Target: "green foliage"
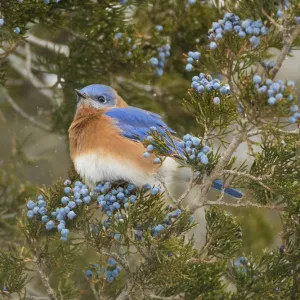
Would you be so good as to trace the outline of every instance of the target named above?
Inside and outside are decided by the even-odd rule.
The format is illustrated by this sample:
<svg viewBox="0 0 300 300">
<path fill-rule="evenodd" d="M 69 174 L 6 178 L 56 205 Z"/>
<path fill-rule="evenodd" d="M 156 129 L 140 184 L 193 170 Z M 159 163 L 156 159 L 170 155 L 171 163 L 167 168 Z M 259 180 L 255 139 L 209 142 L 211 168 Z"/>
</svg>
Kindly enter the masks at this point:
<svg viewBox="0 0 300 300">
<path fill-rule="evenodd" d="M 1 296 L 5 297 L 6 293 L 8 296 L 11 290 L 19 294 L 23 288 L 28 281 L 28 276 L 25 272 L 27 268 L 26 267 L 26 263 L 22 254 L 19 250 L 12 246 L 9 247 L 9 251 L 7 254 L 3 251 L 0 252 L 0 287 L 1 285 L 0 294 Z"/>
<path fill-rule="evenodd" d="M 230 216 L 225 212 L 221 210 L 215 208 L 206 212 L 206 227 L 207 231 L 206 236 L 206 244 L 204 247 L 207 252 L 207 256 L 222 257 L 228 258 L 238 251 L 241 246 L 241 230 L 239 226 L 234 217 Z"/>
<path fill-rule="evenodd" d="M 33 96 L 49 98 L 42 90 L 51 91 L 51 106 L 47 115 L 52 131 L 65 135 L 74 115 L 76 103 L 73 89 L 97 82 L 113 86 L 130 104 L 159 113 L 165 111 L 166 122 L 180 133 L 194 131 L 200 138 L 200 145 L 194 148 L 195 159 L 191 159 L 187 150 L 179 151 L 177 143 L 179 139 L 166 130 L 167 139 L 156 130 L 149 130 L 155 155 L 162 158 L 173 157 L 181 166 L 193 170 L 189 188 L 200 185 L 194 197 L 186 207 L 180 196 L 167 206 L 166 198 L 171 198 L 169 191 L 161 192 L 141 187 L 135 189 L 137 200 L 123 204 L 108 217 L 97 201 L 100 192 L 91 191 L 91 204 L 75 206 L 76 219 L 66 218 L 65 225 L 71 231 L 68 240 L 64 240 L 57 228 L 59 221 L 56 215 L 52 218 L 55 228 L 47 229 L 39 214 L 29 218 L 23 204 L 38 193 L 36 187 L 20 179 L 20 169 L 33 163 L 23 152 L 24 143 L 16 142 L 11 156 L 0 164 L 0 229 L 4 237 L 20 233 L 14 246 L 4 246 L 0 253 L 0 295 L 7 298 L 31 299 L 30 281 L 39 278 L 49 299 L 183 299 L 298 299 L 300 295 L 300 247 L 299 122 L 293 132 L 289 132 L 287 118 L 291 117 L 291 106 L 298 102 L 294 85 L 285 86 L 282 99 L 274 105 L 269 105 L 267 93 L 259 93 L 253 79 L 254 74 L 260 74 L 263 82 L 274 78 L 281 65 L 280 55 L 274 70 L 264 68 L 264 60 L 272 57 L 268 50 L 272 47 L 279 49 L 285 58 L 290 48 L 299 46 L 300 37 L 290 40 L 297 25 L 294 18 L 300 14 L 300 7 L 297 1 L 291 1 L 283 19 L 277 18 L 278 3 L 271 1 L 226 1 L 224 8 L 197 1 L 195 5 L 187 5 L 187 1 L 130 1 L 123 7 L 118 1 L 64 0 L 46 5 L 42 1 L 28 0 L 21 2 L 0 0 L 0 10 L 6 24 L 0 28 L 0 44 L 3 51 L 0 56 L 0 81 L 3 86 L 10 75 L 18 76 L 18 69 L 12 65 L 15 56 L 27 67 L 28 83 L 37 88 Z M 260 36 L 260 43 L 255 47 L 248 38 L 240 39 L 234 31 L 224 33 L 215 50 L 209 49 L 206 35 L 212 22 L 220 19 L 227 10 L 238 14 L 242 18 L 260 19 L 269 29 L 269 34 Z M 271 249 L 263 250 L 254 245 L 255 256 L 247 248 L 249 241 L 253 244 L 258 236 L 253 232 L 262 228 L 252 226 L 251 221 L 236 216 L 246 206 L 276 209 L 281 221 L 281 241 Z M 190 50 L 201 52 L 201 58 L 193 63 L 194 70 L 221 80 L 221 86 L 230 86 L 230 92 L 223 94 L 216 88 L 199 93 L 190 88 L 189 77 L 183 69 Z M 63 206 L 61 199 L 65 194 L 63 180 L 59 181 L 51 186 L 40 188 L 49 215 Z M 243 189 L 243 199 L 226 199 L 223 189 L 219 195 L 206 199 L 211 186 L 216 179 L 222 179 L 225 186 Z M 165 60 L 164 76 L 160 79 L 154 76 L 155 71 L 148 62 L 151 57 L 158 56 L 158 48 L 166 44 L 171 44 L 171 56 Z M 112 257 L 122 270 L 111 284 L 108 273 L 114 269 L 106 262 Z M 56 74 L 56 81 L 51 88 L 36 83 L 47 73 Z M 248 148 L 246 160 L 239 162 L 234 153 L 244 141 Z M 197 225 L 192 216 L 197 209 L 206 205 L 204 221 Z M 210 147 L 207 165 L 196 158 L 206 144 Z M 113 183 L 103 194 L 119 188 L 129 189 L 129 183 L 119 181 Z M 201 246 L 196 246 L 199 236 L 191 235 L 191 229 L 205 228 Z M 73 167 L 68 174 L 73 189 L 79 177 Z M 27 35 L 33 35 L 40 41 L 24 48 Z M 45 40 L 62 45 L 62 49 L 39 45 Z M 17 25 L 22 32 L 18 35 L 12 31 Z M 220 97 L 220 104 L 213 102 L 214 97 Z M 163 25 L 163 31 L 157 31 L 156 25 Z M 115 38 L 115 33 L 123 33 L 120 38 Z M 221 206 L 231 207 L 230 213 Z M 149 145 L 150 141 L 146 139 L 143 146 Z M 255 217 L 261 218 L 262 212 Z"/>
</svg>

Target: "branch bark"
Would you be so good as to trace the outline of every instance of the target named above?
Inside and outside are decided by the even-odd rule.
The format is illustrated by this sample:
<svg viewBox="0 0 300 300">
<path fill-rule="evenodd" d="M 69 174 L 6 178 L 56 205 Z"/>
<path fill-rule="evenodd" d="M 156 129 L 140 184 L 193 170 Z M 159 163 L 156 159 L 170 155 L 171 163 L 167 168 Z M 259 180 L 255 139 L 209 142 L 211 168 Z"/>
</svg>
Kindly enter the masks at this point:
<svg viewBox="0 0 300 300">
<path fill-rule="evenodd" d="M 187 208 L 187 209 L 190 213 L 194 213 L 198 208 L 202 206 L 201 204 L 199 207 L 199 200 L 201 203 L 201 201 L 210 188 L 213 182 L 218 179 L 221 175 L 224 168 L 230 160 L 233 154 L 236 150 L 238 146 L 242 143 L 245 138 L 246 134 L 242 129 L 238 129 L 236 135 L 228 147 L 222 155 L 217 164 L 209 176 L 208 175 L 201 186 L 201 191 L 199 195 L 199 197 L 195 198 L 192 202 Z"/>
<path fill-rule="evenodd" d="M 45 124 L 36 120 L 36 119 L 25 112 L 13 99 L 5 88 L 3 88 L 2 91 L 6 99 L 11 106 L 17 113 L 30 122 L 37 127 L 47 132 L 52 132 L 51 128 Z"/>
<path fill-rule="evenodd" d="M 29 33 L 28 35 L 27 33 L 27 41 L 31 44 L 33 44 L 40 47 L 49 49 L 51 51 L 65 55 L 67 57 L 69 56 L 70 52 L 69 46 L 61 44 L 56 44 L 52 42 L 45 40 L 39 38 Z"/>
<path fill-rule="evenodd" d="M 299 129 L 291 130 L 292 131 L 287 131 L 280 129 L 273 128 L 267 129 L 269 128 L 263 128 L 265 129 L 260 129 L 253 131 L 249 132 L 247 135 L 248 138 L 265 133 L 269 132 L 270 133 L 277 133 L 286 136 L 293 135 L 298 136 L 300 133 Z"/>
<path fill-rule="evenodd" d="M 45 89 L 45 88 L 49 88 L 39 79 L 30 72 L 28 70 L 28 61 L 26 62 L 25 60 L 18 56 L 14 54 L 9 54 L 8 59 L 11 65 L 14 69 L 16 71 L 22 76 L 26 79 L 29 80 L 32 85 L 37 88 L 40 89 L 40 93 L 44 96 L 48 98 L 53 104 L 54 102 L 53 92 L 49 89 Z"/>
<path fill-rule="evenodd" d="M 37 271 L 40 275 L 41 280 L 47 291 L 48 296 L 50 300 L 57 300 L 57 298 L 55 295 L 55 293 L 50 284 L 50 280 L 45 271 L 43 263 L 38 253 L 36 253 L 35 258 L 36 269 Z"/>
<path fill-rule="evenodd" d="M 265 205 L 257 203 L 248 202 L 242 203 L 232 203 L 224 202 L 214 201 L 206 200 L 208 201 L 204 201 L 203 204 L 199 205 L 198 208 L 208 205 L 212 205 L 229 207 L 233 207 L 237 208 L 244 207 L 244 208 L 251 207 L 262 208 L 266 209 L 270 209 L 280 211 L 284 211 L 285 209 L 285 207 L 284 206 L 274 205 L 273 204 Z"/>
<path fill-rule="evenodd" d="M 277 60 L 275 67 L 271 70 L 273 78 L 275 77 L 282 65 L 286 57 L 290 50 L 291 46 L 294 41 L 298 36 L 300 33 L 300 26 L 296 26 L 296 27 L 292 32 L 290 36 L 284 34 L 283 39 L 284 37 L 283 43 L 284 45 Z"/>
</svg>

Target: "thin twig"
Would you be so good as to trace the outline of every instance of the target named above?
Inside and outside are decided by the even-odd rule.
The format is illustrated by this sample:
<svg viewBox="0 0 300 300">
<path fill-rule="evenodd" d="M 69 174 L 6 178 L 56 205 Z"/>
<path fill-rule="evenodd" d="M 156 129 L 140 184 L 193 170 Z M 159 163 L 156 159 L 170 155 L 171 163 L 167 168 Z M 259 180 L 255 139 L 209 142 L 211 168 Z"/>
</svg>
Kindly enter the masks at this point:
<svg viewBox="0 0 300 300">
<path fill-rule="evenodd" d="M 297 129 L 290 131 L 286 131 L 281 129 L 271 128 L 264 128 L 266 129 L 261 129 L 249 132 L 247 135 L 248 138 L 258 135 L 265 134 L 268 132 L 272 133 L 276 133 L 287 136 L 292 135 L 296 135 L 297 137 L 300 133 L 299 129 Z"/>
<path fill-rule="evenodd" d="M 250 174 L 242 172 L 238 172 L 233 170 L 224 170 L 223 169 L 222 174 L 226 174 L 230 175 L 237 176 L 245 177 L 259 183 L 262 186 L 266 189 L 270 191 L 272 190 L 262 182 L 263 180 L 270 179 L 272 176 L 272 174 L 267 175 L 263 175 L 259 177 L 256 177 Z"/>
<path fill-rule="evenodd" d="M 100 299 L 100 296 L 97 291 L 95 287 L 95 284 L 92 282 L 90 282 L 90 287 L 93 293 L 95 299 L 98 300 Z"/>
<path fill-rule="evenodd" d="M 194 180 L 194 170 L 192 170 L 192 171 L 188 186 L 187 188 L 183 193 L 178 199 L 174 198 L 170 191 L 169 190 L 165 182 L 161 176 L 157 176 L 158 180 L 159 180 L 163 187 L 165 192 L 167 195 L 172 201 L 176 206 L 180 207 L 183 200 L 187 197 L 191 190 L 193 186 Z"/>
<path fill-rule="evenodd" d="M 285 44 L 284 45 L 277 60 L 275 67 L 271 70 L 273 78 L 275 77 L 282 65 L 282 64 L 290 50 L 291 46 L 294 41 L 298 36 L 300 33 L 300 26 L 296 26 L 296 27 L 291 34 L 283 44 Z"/>
<path fill-rule="evenodd" d="M 188 187 L 184 193 L 178 198 L 177 203 L 180 207 L 182 201 L 187 197 L 193 187 L 194 179 L 194 170 L 192 170 L 192 172 L 190 176 L 191 176 L 189 182 Z"/>
<path fill-rule="evenodd" d="M 48 132 L 52 132 L 51 128 L 45 124 L 36 120 L 36 119 L 25 112 L 13 99 L 5 88 L 3 88 L 2 91 L 6 99 L 13 109 L 20 115 L 24 118 L 29 121 L 36 126 L 41 129 Z"/>
<path fill-rule="evenodd" d="M 224 202 L 212 201 L 208 200 L 204 202 L 200 205 L 199 206 L 198 208 L 208 205 L 224 206 L 229 207 L 234 207 L 238 208 L 243 207 L 252 207 L 269 209 L 281 211 L 285 211 L 285 207 L 283 206 L 268 204 L 270 205 L 266 205 L 255 203 L 250 202 L 240 203 L 232 203 Z"/>
<path fill-rule="evenodd" d="M 49 298 L 48 297 L 44 297 L 30 296 L 26 296 L 26 298 L 24 299 L 29 300 L 49 300 Z M 17 300 L 21 300 L 22 299 L 23 300 L 24 298 L 20 298 Z"/>
<path fill-rule="evenodd" d="M 151 294 L 147 296 L 151 299 L 166 300 L 177 300 L 184 299 L 184 297 L 180 295 L 178 295 L 167 297 L 160 296 L 152 294 Z"/>
<path fill-rule="evenodd" d="M 264 16 L 266 16 L 267 19 L 276 27 L 281 31 L 283 30 L 283 29 L 282 25 L 279 25 L 272 17 L 268 15 L 264 9 L 262 9 L 262 12 Z"/>
<path fill-rule="evenodd" d="M 169 190 L 165 182 L 162 177 L 163 176 L 158 175 L 157 178 L 162 185 L 164 189 L 164 190 L 167 195 L 171 200 L 174 204 L 178 201 L 173 197 L 173 196 Z"/>
</svg>

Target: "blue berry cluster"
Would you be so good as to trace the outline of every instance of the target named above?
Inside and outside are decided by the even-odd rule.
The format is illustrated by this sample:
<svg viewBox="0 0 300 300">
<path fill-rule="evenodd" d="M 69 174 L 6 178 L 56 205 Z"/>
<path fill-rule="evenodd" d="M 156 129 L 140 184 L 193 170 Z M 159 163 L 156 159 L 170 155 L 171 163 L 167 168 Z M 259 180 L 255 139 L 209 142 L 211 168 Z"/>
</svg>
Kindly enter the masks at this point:
<svg viewBox="0 0 300 300">
<path fill-rule="evenodd" d="M 189 72 L 193 70 L 193 63 L 198 60 L 199 60 L 199 59 L 201 55 L 201 53 L 197 51 L 195 52 L 189 51 L 191 52 L 188 52 L 187 64 L 185 68 L 187 69 L 185 70 Z"/>
<path fill-rule="evenodd" d="M 263 64 L 264 62 L 264 67 L 266 70 L 270 70 L 274 68 L 275 66 L 275 62 L 269 61 L 264 61 Z"/>
<path fill-rule="evenodd" d="M 182 212 L 180 209 L 176 209 L 176 210 L 169 213 L 168 214 L 164 219 L 162 223 L 154 226 L 151 230 L 151 234 L 154 238 L 158 236 L 158 234 L 168 228 L 169 224 L 170 226 L 174 220 L 175 219 L 179 218 Z M 172 206 L 169 207 L 172 208 Z"/>
<path fill-rule="evenodd" d="M 46 230 L 51 230 L 56 227 L 61 236 L 61 240 L 67 240 L 69 235 L 69 229 L 67 229 L 67 223 L 75 219 L 80 209 L 85 205 L 90 205 L 94 199 L 106 215 L 109 218 L 103 222 L 103 228 L 108 228 L 113 216 L 120 222 L 124 221 L 121 212 L 122 209 L 126 209 L 137 201 L 137 192 L 136 187 L 132 184 L 128 184 L 126 188 L 119 187 L 117 188 L 113 188 L 110 182 L 103 183 L 99 183 L 93 191 L 90 191 L 87 186 L 79 181 L 76 181 L 73 186 L 70 180 L 66 180 L 64 183 L 64 195 L 61 199 L 62 206 L 58 207 L 54 211 L 48 212 L 46 202 L 42 195 L 38 196 L 37 201 L 29 200 L 27 203 L 27 217 L 30 219 L 36 219 L 41 221 L 44 225 Z M 148 183 L 142 188 L 146 191 L 151 191 L 152 196 L 157 194 L 161 191 L 159 187 L 151 187 Z M 121 238 L 120 234 L 112 234 L 113 237 L 118 240 Z"/>
<path fill-rule="evenodd" d="M 183 150 L 185 154 L 186 158 L 192 161 L 195 161 L 196 159 L 202 163 L 200 164 L 206 165 L 209 163 L 208 156 L 207 158 L 207 153 L 209 153 L 210 149 L 207 145 L 202 146 L 201 141 L 198 137 L 193 136 L 189 134 L 187 134 L 183 137 L 183 140 L 180 144 L 180 146 Z"/>
<path fill-rule="evenodd" d="M 159 224 L 155 225 L 151 227 L 150 229 L 150 225 L 145 227 L 151 230 L 151 233 L 150 231 L 152 237 L 155 238 L 162 232 L 166 230 L 181 216 L 182 212 L 180 209 L 176 209 L 175 211 L 172 205 L 168 205 L 166 209 L 166 210 L 170 212 L 166 214 L 164 218 Z M 143 238 L 143 231 L 142 226 L 137 226 L 134 233 L 135 237 L 135 240 L 141 241 Z M 194 221 L 194 217 L 191 215 L 188 221 L 191 225 Z"/>
<path fill-rule="evenodd" d="M 104 278 L 110 283 L 112 283 L 118 276 L 121 271 L 122 270 L 120 266 L 118 266 L 116 260 L 113 258 L 109 258 L 107 262 L 107 266 L 102 266 L 100 270 L 100 266 L 97 264 L 92 264 L 93 269 L 96 271 L 96 275 L 97 279 L 100 279 L 101 275 L 101 271 L 102 273 Z M 91 280 L 93 277 L 93 271 L 91 270 L 86 270 L 85 274 L 87 278 Z"/>
<path fill-rule="evenodd" d="M 200 162 L 204 165 L 208 164 L 208 158 L 206 154 L 210 151 L 210 149 L 207 145 L 202 146 L 201 144 L 201 140 L 197 137 L 195 137 L 189 134 L 187 134 L 183 137 L 183 141 L 181 141 L 177 146 L 181 149 L 177 149 L 178 152 L 183 154 L 185 158 L 193 161 L 197 157 Z M 150 141 L 153 141 L 153 137 L 148 135 L 145 139 L 151 143 L 147 145 L 147 151 L 143 153 L 144 158 L 148 158 L 153 151 L 155 150 L 155 145 Z M 153 160 L 154 164 L 157 164 L 161 163 L 161 159 L 157 157 Z"/>
<path fill-rule="evenodd" d="M 225 13 L 223 18 L 217 22 L 213 22 L 212 27 L 208 32 L 209 36 L 208 36 L 211 41 L 209 46 L 211 50 L 215 50 L 218 47 L 217 42 L 223 39 L 224 34 L 228 32 L 232 32 L 240 38 L 244 39 L 248 35 L 250 43 L 256 48 L 260 42 L 260 36 L 264 36 L 264 35 L 268 34 L 268 28 L 263 25 L 262 21 L 258 20 L 259 21 L 254 21 L 250 19 L 242 20 L 241 21 L 239 17 L 232 13 Z"/>
<path fill-rule="evenodd" d="M 147 144 L 146 152 L 144 152 L 143 156 L 144 158 L 148 158 L 150 157 L 150 153 L 152 153 L 155 149 L 155 144 L 154 146 L 151 142 L 148 146 Z M 160 158 L 159 157 L 155 157 L 157 158 L 154 158 L 153 163 L 156 164 L 161 164 L 162 162 Z M 145 140 L 148 141 L 152 142 L 153 141 L 153 137 L 149 135 L 149 136 L 146 137 Z M 157 128 L 154 127 L 150 128 L 150 129 L 155 131 L 156 129 Z"/>
<path fill-rule="evenodd" d="M 194 76 L 192 79 L 191 87 L 199 93 L 201 94 L 205 91 L 209 92 L 211 91 L 218 92 L 220 97 L 223 95 L 227 95 L 231 93 L 230 87 L 227 83 L 222 85 L 221 81 L 218 79 L 213 79 L 211 75 L 207 75 L 203 73 L 200 73 L 199 76 Z M 220 103 L 220 98 L 216 96 L 213 100 L 213 101 L 216 105 Z"/>
<path fill-rule="evenodd" d="M 84 204 L 88 205 L 91 201 L 94 193 L 89 191 L 86 185 L 84 185 L 80 182 L 76 181 L 73 188 L 70 187 L 72 181 L 66 180 L 64 184 L 65 185 L 64 192 L 65 196 L 62 197 L 61 200 L 62 207 L 58 207 L 55 211 L 48 212 L 46 206 L 46 202 L 41 194 L 38 198 L 38 203 L 31 200 L 27 201 L 27 206 L 28 210 L 27 215 L 28 218 L 41 218 L 41 220 L 45 225 L 46 230 L 52 230 L 55 226 L 61 234 L 61 240 L 68 240 L 69 231 L 66 227 L 67 221 L 72 220 L 77 217 L 76 210 Z"/>
<path fill-rule="evenodd" d="M 267 95 L 268 99 L 268 105 L 275 105 L 285 100 L 291 101 L 295 98 L 291 92 L 295 85 L 294 81 L 289 81 L 285 83 L 281 80 L 274 81 L 270 79 L 263 80 L 260 75 L 254 75 L 253 80 L 255 84 L 255 88 L 257 89 L 258 94 L 263 95 Z M 290 111 L 293 115 L 288 119 L 289 123 L 293 124 L 297 122 L 300 118 L 300 114 L 298 111 L 299 109 L 297 105 L 293 104 L 290 108 Z"/>
<path fill-rule="evenodd" d="M 163 75 L 163 71 L 165 63 L 166 58 L 170 56 L 170 49 L 171 49 L 169 44 L 165 44 L 164 46 L 160 47 L 158 47 L 158 58 L 156 57 L 151 57 L 150 62 L 151 66 L 156 68 L 156 76 L 160 77 Z"/>
<path fill-rule="evenodd" d="M 126 209 L 131 205 L 135 203 L 137 199 L 136 188 L 133 184 L 129 184 L 126 189 L 119 187 L 116 189 L 112 188 L 110 182 L 107 182 L 104 184 L 99 183 L 96 187 L 94 191 L 99 195 L 97 199 L 98 204 L 109 218 L 113 215 L 113 213 L 117 211 L 122 207 Z"/>
</svg>

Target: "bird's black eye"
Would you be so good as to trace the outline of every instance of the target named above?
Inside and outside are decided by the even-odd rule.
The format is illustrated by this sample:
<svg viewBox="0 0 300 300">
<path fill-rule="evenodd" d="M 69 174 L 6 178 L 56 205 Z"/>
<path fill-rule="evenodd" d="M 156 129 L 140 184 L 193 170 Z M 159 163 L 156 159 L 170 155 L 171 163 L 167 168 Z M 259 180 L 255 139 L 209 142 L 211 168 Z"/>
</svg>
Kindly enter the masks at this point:
<svg viewBox="0 0 300 300">
<path fill-rule="evenodd" d="M 98 98 L 97 96 L 97 100 L 101 103 L 106 103 L 107 101 L 105 96 L 99 96 Z"/>
</svg>

